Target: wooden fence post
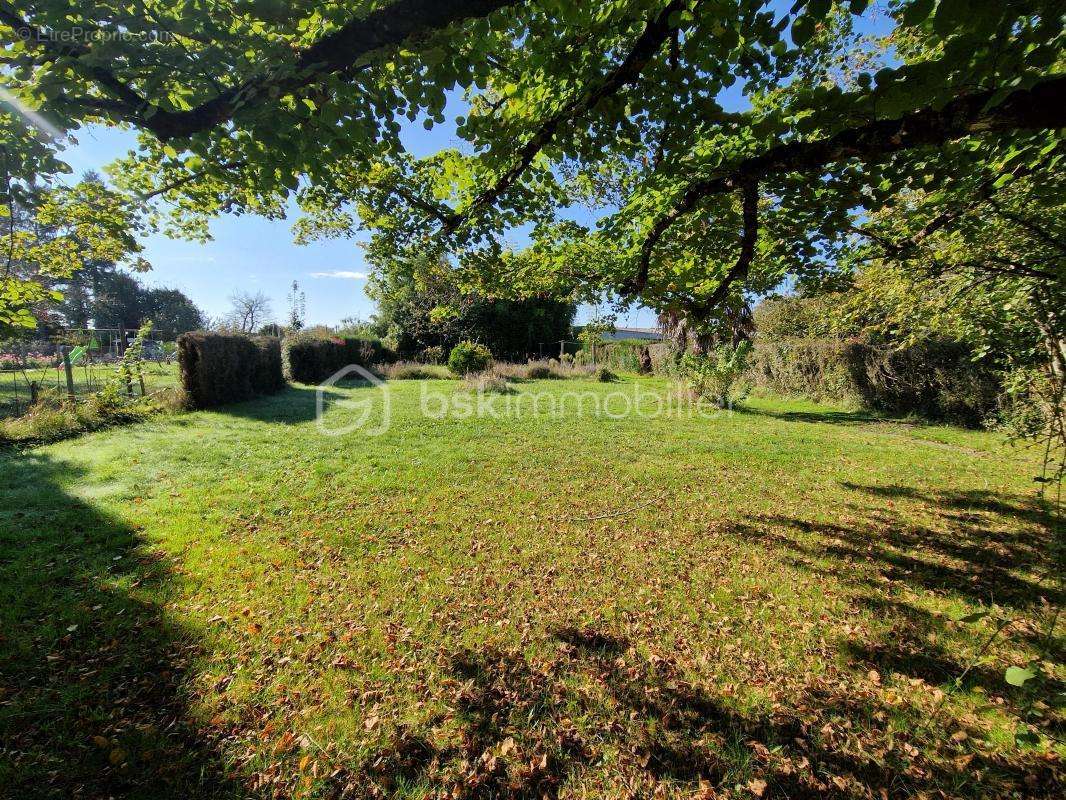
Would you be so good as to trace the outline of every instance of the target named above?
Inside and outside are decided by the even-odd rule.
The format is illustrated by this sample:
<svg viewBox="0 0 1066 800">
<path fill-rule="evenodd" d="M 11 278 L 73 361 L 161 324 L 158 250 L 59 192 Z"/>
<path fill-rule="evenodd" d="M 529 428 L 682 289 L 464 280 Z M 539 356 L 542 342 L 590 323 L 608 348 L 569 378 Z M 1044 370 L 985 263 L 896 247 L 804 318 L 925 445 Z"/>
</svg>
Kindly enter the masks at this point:
<svg viewBox="0 0 1066 800">
<path fill-rule="evenodd" d="M 72 401 L 75 399 L 74 385 L 72 369 L 69 354 L 69 347 L 65 346 L 61 346 L 61 351 L 65 375 L 68 399 Z"/>
</svg>

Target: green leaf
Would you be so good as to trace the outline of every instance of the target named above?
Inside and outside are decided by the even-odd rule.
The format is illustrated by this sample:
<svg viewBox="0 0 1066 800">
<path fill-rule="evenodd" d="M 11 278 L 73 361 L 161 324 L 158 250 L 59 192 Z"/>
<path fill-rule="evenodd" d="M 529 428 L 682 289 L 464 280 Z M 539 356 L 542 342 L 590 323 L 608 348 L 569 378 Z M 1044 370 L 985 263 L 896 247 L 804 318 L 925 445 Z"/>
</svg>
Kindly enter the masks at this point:
<svg viewBox="0 0 1066 800">
<path fill-rule="evenodd" d="M 1015 741 L 1020 744 L 1037 745 L 1040 741 L 1039 735 L 1030 729 L 1027 728 L 1015 734 Z"/>
<path fill-rule="evenodd" d="M 935 13 L 933 24 L 935 32 L 942 36 L 946 37 L 955 32 L 966 29 L 968 19 L 972 11 L 970 0 L 940 0 Z"/>
<path fill-rule="evenodd" d="M 934 0 L 913 0 L 905 9 L 902 16 L 902 23 L 907 26 L 914 26 L 919 24 L 927 18 L 932 11 L 934 4 Z"/>
<path fill-rule="evenodd" d="M 815 18 L 805 14 L 796 19 L 792 26 L 791 36 L 793 41 L 796 46 L 800 47 L 807 43 L 814 35 L 815 25 Z"/>
<path fill-rule="evenodd" d="M 1036 677 L 1036 673 L 1029 669 L 1013 666 L 1006 670 L 1004 677 L 1007 683 L 1014 686 L 1021 687 L 1029 680 Z"/>
</svg>

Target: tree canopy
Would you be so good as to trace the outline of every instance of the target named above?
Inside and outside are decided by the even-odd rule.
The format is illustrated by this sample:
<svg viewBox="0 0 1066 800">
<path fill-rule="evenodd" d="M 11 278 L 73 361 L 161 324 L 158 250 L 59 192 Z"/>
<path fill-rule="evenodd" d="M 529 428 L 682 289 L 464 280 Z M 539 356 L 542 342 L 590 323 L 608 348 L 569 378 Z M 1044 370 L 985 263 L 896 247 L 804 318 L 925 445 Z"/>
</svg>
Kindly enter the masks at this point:
<svg viewBox="0 0 1066 800">
<path fill-rule="evenodd" d="M 1060 167 L 1066 107 L 1060 4 L 1046 0 L 986 4 L 959 0 L 893 0 L 874 13 L 865 1 L 663 0 L 481 2 L 219 3 L 96 3 L 88 10 L 68 0 L 0 4 L 7 93 L 23 107 L 35 109 L 65 131 L 92 122 L 135 126 L 142 131 L 141 146 L 113 174 L 118 185 L 165 205 L 167 222 L 186 234 L 203 233 L 203 219 L 226 210 L 280 216 L 294 194 L 307 213 L 302 236 L 349 235 L 360 226 L 373 230 L 372 260 L 445 252 L 474 280 L 535 292 L 547 286 L 610 292 L 700 317 L 742 286 L 753 290 L 832 269 L 835 249 L 867 215 L 912 188 L 951 190 L 958 178 L 992 182 Z M 451 116 L 461 146 L 418 159 L 403 150 L 398 119 L 421 120 L 428 129 L 443 122 Z M 39 175 L 57 168 L 48 150 L 23 132 L 16 168 Z M 885 38 L 875 46 L 854 27 L 858 14 L 885 13 Z M 506 259 L 508 230 L 531 226 L 536 246 Z M 576 225 L 566 212 L 580 202 L 599 212 L 594 227 Z M 744 98 L 741 110 L 725 110 L 722 98 L 735 85 Z M 81 37 L 65 36 L 77 22 Z"/>
</svg>

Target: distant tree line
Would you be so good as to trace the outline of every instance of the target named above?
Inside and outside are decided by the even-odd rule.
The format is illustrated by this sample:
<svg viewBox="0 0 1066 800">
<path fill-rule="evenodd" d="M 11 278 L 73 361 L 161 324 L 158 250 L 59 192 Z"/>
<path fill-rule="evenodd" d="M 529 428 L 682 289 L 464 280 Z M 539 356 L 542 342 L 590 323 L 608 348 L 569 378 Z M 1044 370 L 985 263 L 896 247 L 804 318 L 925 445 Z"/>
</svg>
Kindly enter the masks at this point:
<svg viewBox="0 0 1066 800">
<path fill-rule="evenodd" d="M 177 289 L 145 287 L 135 276 L 116 268 L 113 264 L 95 262 L 87 265 L 72 276 L 62 288 L 63 300 L 51 311 L 46 313 L 45 319 L 72 328 L 123 328 L 135 330 L 145 321 L 151 320 L 156 330 L 170 334 L 178 334 L 204 327 L 206 323 L 205 315 L 186 295 Z"/>
</svg>

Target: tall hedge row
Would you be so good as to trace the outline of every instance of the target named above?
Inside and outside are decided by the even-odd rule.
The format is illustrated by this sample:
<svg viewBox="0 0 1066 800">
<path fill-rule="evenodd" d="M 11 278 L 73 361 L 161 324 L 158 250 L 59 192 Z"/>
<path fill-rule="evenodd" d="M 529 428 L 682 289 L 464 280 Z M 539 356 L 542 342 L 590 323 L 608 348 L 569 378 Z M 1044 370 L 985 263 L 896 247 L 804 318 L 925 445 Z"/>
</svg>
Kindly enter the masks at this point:
<svg viewBox="0 0 1066 800">
<path fill-rule="evenodd" d="M 309 335 L 286 336 L 284 350 L 285 374 L 292 381 L 311 384 L 320 383 L 345 367 L 355 365 L 366 368 L 374 364 L 394 360 L 394 355 L 377 340 L 356 338 L 324 337 Z"/>
<path fill-rule="evenodd" d="M 972 350 L 962 342 L 933 339 L 903 347 L 888 347 L 856 339 L 846 340 L 823 338 L 787 337 L 767 340 L 760 337 L 754 347 L 751 370 L 755 383 L 776 393 L 853 403 L 875 410 L 898 414 L 911 414 L 978 427 L 997 410 L 1002 387 L 996 371 L 972 360 Z"/>
<path fill-rule="evenodd" d="M 280 341 L 274 337 L 253 337 L 197 331 L 184 334 L 178 338 L 178 357 L 181 382 L 188 406 L 192 408 L 206 408 L 239 401 L 278 391 L 285 386 Z"/>
</svg>

